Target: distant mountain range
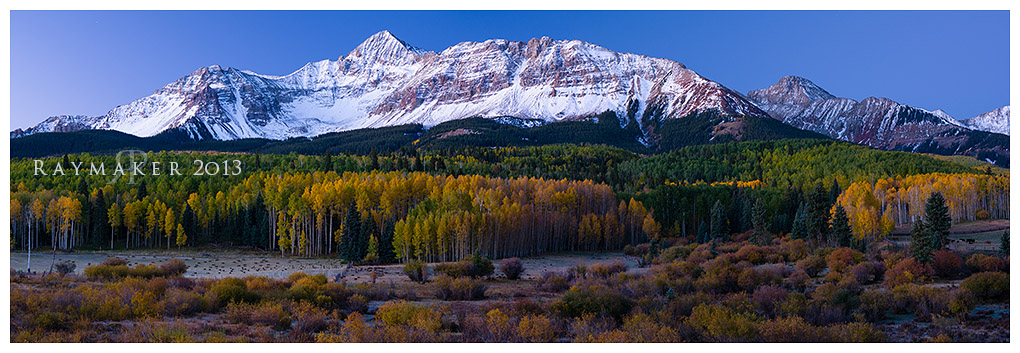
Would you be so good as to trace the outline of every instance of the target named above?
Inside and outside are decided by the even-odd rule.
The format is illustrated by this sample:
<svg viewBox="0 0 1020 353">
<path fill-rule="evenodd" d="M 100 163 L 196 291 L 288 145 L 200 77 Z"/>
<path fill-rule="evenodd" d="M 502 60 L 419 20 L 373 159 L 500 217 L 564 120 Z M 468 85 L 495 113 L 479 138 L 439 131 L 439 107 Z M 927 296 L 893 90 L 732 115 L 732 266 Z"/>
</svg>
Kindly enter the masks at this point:
<svg viewBox="0 0 1020 353">
<path fill-rule="evenodd" d="M 1008 132 L 1008 106 L 962 122 L 956 120 L 941 110 L 929 111 L 907 105 L 885 98 L 869 97 L 861 101 L 845 98 L 836 97 L 807 79 L 794 76 L 786 76 L 770 87 L 749 92 L 747 97 L 773 117 L 797 128 L 818 132 L 830 137 L 882 149 L 945 154 L 960 154 L 976 156 L 994 163 L 1009 157 L 1009 141 L 1007 136 L 995 131 Z"/>
<path fill-rule="evenodd" d="M 751 139 L 822 137 L 814 133 L 885 149 L 973 155 L 996 162 L 1008 161 L 1008 137 L 997 133 L 1008 132 L 1008 106 L 960 123 L 940 111 L 930 112 L 882 98 L 868 98 L 861 102 L 834 96 L 804 78 L 786 77 L 771 87 L 744 95 L 706 78 L 674 61 L 614 51 L 583 41 L 539 38 L 524 42 L 495 39 L 482 42 L 463 42 L 437 53 L 413 47 L 385 30 L 372 36 L 342 58 L 309 63 L 287 76 L 272 76 L 216 65 L 202 68 L 163 87 L 151 95 L 112 109 L 103 116 L 68 115 L 51 117 L 33 127 L 11 131 L 11 138 L 46 132 L 69 132 L 83 130 L 114 130 L 141 137 L 161 136 L 187 140 L 288 139 L 366 128 L 419 125 L 426 129 L 443 123 L 473 117 L 489 118 L 502 123 L 528 122 L 524 128 L 563 122 L 591 122 L 601 136 L 614 133 L 651 152 L 694 144 Z"/>
</svg>

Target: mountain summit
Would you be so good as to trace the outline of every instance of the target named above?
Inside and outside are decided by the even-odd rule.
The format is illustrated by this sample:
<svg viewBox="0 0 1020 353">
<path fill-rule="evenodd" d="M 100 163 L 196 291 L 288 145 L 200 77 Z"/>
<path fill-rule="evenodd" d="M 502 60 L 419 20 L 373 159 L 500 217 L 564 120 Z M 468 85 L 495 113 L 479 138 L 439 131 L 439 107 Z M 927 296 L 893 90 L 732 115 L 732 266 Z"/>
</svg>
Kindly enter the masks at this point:
<svg viewBox="0 0 1020 353">
<path fill-rule="evenodd" d="M 269 76 L 228 67 L 212 66 L 202 68 L 163 87 L 151 95 L 113 109 L 101 117 L 54 117 L 35 127 L 12 132 L 12 137 L 42 132 L 105 128 L 145 137 L 169 131 L 186 134 L 189 138 L 226 140 L 255 137 L 281 139 L 355 129 L 417 123 L 430 126 L 447 121 L 472 117 L 513 117 L 551 122 L 584 119 L 609 111 L 615 112 L 621 126 L 633 126 L 642 134 L 653 135 L 662 122 L 707 112 L 728 117 L 722 123 L 750 117 L 768 118 L 767 114 L 736 92 L 703 77 L 676 61 L 614 51 L 579 40 L 554 40 L 545 36 L 524 42 L 495 39 L 482 42 L 463 42 L 436 53 L 415 48 L 386 30 L 373 35 L 340 59 L 311 62 L 287 76 Z"/>
<path fill-rule="evenodd" d="M 853 99 L 835 97 L 805 78 L 786 76 L 773 86 L 748 92 L 748 98 L 774 118 L 795 127 L 820 133 L 830 137 L 882 149 L 945 154 L 966 154 L 1008 166 L 1009 147 L 1008 136 L 972 130 L 940 110 L 933 112 L 903 104 L 886 98 L 872 97 L 859 101 Z"/>
<path fill-rule="evenodd" d="M 975 130 L 985 131 L 1007 135 L 1009 135 L 1010 113 L 1010 106 L 1008 105 L 1001 108 L 996 109 L 968 119 L 960 120 L 964 125 Z"/>
</svg>

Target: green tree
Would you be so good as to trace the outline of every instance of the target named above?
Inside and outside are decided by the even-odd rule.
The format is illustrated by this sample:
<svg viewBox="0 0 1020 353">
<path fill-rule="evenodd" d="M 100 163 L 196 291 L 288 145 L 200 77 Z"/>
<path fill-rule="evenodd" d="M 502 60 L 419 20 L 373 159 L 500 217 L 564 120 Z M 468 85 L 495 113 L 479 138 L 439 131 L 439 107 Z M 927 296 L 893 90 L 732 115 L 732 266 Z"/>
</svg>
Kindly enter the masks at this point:
<svg viewBox="0 0 1020 353">
<path fill-rule="evenodd" d="M 851 247 L 852 233 L 851 228 L 849 223 L 849 219 L 845 210 L 842 206 L 836 206 L 835 211 L 832 216 L 831 225 L 831 234 L 839 247 Z"/>
<path fill-rule="evenodd" d="M 752 207 L 751 214 L 751 220 L 753 231 L 751 238 L 757 244 L 762 246 L 767 245 L 771 242 L 771 236 L 768 232 L 767 220 L 764 206 L 762 201 L 758 198 Z"/>
<path fill-rule="evenodd" d="M 808 237 L 806 205 L 803 202 L 797 209 L 793 222 L 792 227 L 792 239 L 805 239 Z"/>
<path fill-rule="evenodd" d="M 928 229 L 927 233 L 931 249 L 933 251 L 942 249 L 946 245 L 950 227 L 951 227 L 951 218 L 949 214 L 949 209 L 946 204 L 946 200 L 940 192 L 933 192 L 927 200 L 925 208 L 925 224 Z"/>
<path fill-rule="evenodd" d="M 1000 239 L 1000 249 L 1003 254 L 1008 255 L 1009 255 L 1009 231 L 1007 230 L 1002 233 L 1002 235 Z"/>
<path fill-rule="evenodd" d="M 916 260 L 920 262 L 927 263 L 932 261 L 932 253 L 933 251 L 929 239 L 927 226 L 920 220 L 919 220 L 913 224 L 911 231 L 911 236 L 910 255 Z"/>
<path fill-rule="evenodd" d="M 830 215 L 829 211 L 831 207 L 829 192 L 823 186 L 820 181 L 808 196 L 807 211 L 807 221 L 806 223 L 809 237 L 815 240 L 820 244 L 826 244 L 829 234 L 829 223 Z"/>
<path fill-rule="evenodd" d="M 711 210 L 710 221 L 710 237 L 713 239 L 723 239 L 728 235 L 728 231 L 726 223 L 726 218 L 725 209 L 720 200 L 716 202 Z"/>
<path fill-rule="evenodd" d="M 709 240 L 709 232 L 708 227 L 704 221 L 701 221 L 697 230 L 697 243 L 707 243 Z"/>
<path fill-rule="evenodd" d="M 359 261 L 364 258 L 363 249 L 360 241 L 362 237 L 360 212 L 357 209 L 356 205 L 352 202 L 349 206 L 345 218 L 342 231 L 341 248 L 340 257 L 351 262 Z"/>
</svg>

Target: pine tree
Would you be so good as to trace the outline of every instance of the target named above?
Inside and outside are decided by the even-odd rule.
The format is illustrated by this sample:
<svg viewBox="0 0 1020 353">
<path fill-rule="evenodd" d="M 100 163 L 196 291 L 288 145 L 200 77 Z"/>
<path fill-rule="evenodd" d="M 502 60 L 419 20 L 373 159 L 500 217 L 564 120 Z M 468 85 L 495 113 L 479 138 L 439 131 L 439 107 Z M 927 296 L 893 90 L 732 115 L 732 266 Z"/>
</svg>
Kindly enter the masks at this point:
<svg viewBox="0 0 1020 353">
<path fill-rule="evenodd" d="M 809 235 L 807 225 L 807 218 L 806 205 L 803 202 L 797 209 L 793 222 L 792 227 L 792 239 L 807 239 Z"/>
<path fill-rule="evenodd" d="M 341 258 L 351 262 L 360 261 L 363 257 L 358 255 L 361 253 L 361 246 L 360 242 L 361 236 L 361 226 L 360 213 L 353 202 L 349 205 L 343 225 L 343 229 L 341 244 Z"/>
<path fill-rule="evenodd" d="M 1001 252 L 1005 255 L 1009 255 L 1009 231 L 1007 230 L 1002 233 L 1002 235 L 1000 239 L 1000 248 Z"/>
<path fill-rule="evenodd" d="M 925 224 L 928 228 L 927 233 L 932 251 L 942 249 L 947 243 L 947 239 L 951 223 L 951 219 L 945 199 L 940 192 L 933 192 L 927 200 L 925 208 Z"/>
<path fill-rule="evenodd" d="M 333 171 L 333 163 L 331 154 L 329 152 L 325 152 L 327 153 L 323 156 L 322 163 L 322 171 L 325 172 Z"/>
<path fill-rule="evenodd" d="M 711 209 L 710 222 L 710 235 L 711 239 L 724 239 L 728 234 L 728 230 L 726 226 L 726 219 L 725 210 L 721 202 L 722 201 L 717 201 Z"/>
<path fill-rule="evenodd" d="M 852 235 L 851 229 L 846 211 L 842 206 L 836 206 L 835 211 L 832 216 L 831 225 L 831 234 L 839 247 L 851 247 Z"/>
<path fill-rule="evenodd" d="M 829 223 L 831 204 L 829 201 L 829 194 L 825 189 L 821 183 L 817 183 L 815 189 L 809 194 L 807 205 L 807 221 L 806 223 L 809 237 L 815 240 L 820 244 L 824 244 L 827 242 L 829 233 Z"/>
<path fill-rule="evenodd" d="M 699 225 L 697 232 L 697 243 L 707 243 L 709 240 L 709 232 L 708 227 L 704 221 L 702 221 Z"/>
<path fill-rule="evenodd" d="M 842 192 L 843 191 L 838 183 L 837 179 L 833 178 L 832 184 L 830 188 L 829 194 L 830 198 L 830 204 L 835 203 Z"/>
<path fill-rule="evenodd" d="M 97 189 L 95 201 L 91 205 L 91 214 L 92 232 L 91 236 L 92 240 L 92 245 L 95 247 L 99 247 L 103 245 L 106 236 L 110 231 L 110 225 L 108 215 L 108 210 L 103 189 Z"/>
<path fill-rule="evenodd" d="M 185 233 L 190 234 L 196 234 L 196 229 L 195 216 L 194 212 L 189 204 L 185 203 L 185 207 L 182 212 L 181 219 L 181 223 L 184 228 Z"/>
<path fill-rule="evenodd" d="M 913 224 L 911 231 L 911 237 L 910 256 L 920 262 L 927 263 L 932 260 L 932 251 L 929 239 L 927 227 L 924 222 L 919 220 Z"/>
<path fill-rule="evenodd" d="M 762 246 L 767 245 L 771 242 L 771 236 L 768 232 L 767 227 L 767 220 L 763 203 L 760 199 L 755 201 L 751 211 L 751 220 L 753 229 L 752 238 L 755 243 Z"/>
<path fill-rule="evenodd" d="M 139 185 L 137 189 L 137 200 L 141 200 L 148 196 L 148 192 L 146 184 L 144 180 L 142 180 Z"/>
<path fill-rule="evenodd" d="M 370 151 L 369 157 L 371 165 L 371 170 L 378 170 L 380 166 L 379 163 L 379 157 L 376 149 L 374 145 Z"/>
<path fill-rule="evenodd" d="M 390 223 L 385 223 L 381 233 L 378 252 L 380 261 L 384 263 L 389 263 L 396 262 L 396 260 L 393 243 L 393 227 Z"/>
</svg>

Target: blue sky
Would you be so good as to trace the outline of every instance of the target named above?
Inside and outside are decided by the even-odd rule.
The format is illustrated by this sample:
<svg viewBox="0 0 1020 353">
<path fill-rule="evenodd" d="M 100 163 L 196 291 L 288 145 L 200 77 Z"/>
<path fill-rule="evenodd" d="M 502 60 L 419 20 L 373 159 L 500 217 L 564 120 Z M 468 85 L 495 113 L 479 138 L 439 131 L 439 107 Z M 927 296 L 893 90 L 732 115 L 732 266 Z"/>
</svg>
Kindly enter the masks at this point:
<svg viewBox="0 0 1020 353">
<path fill-rule="evenodd" d="M 804 76 L 837 96 L 859 99 L 877 95 L 927 109 L 943 109 L 958 118 L 966 118 L 1009 104 L 1009 16 L 1007 11 L 533 11 L 129 11 L 11 11 L 11 128 L 31 126 L 49 116 L 63 114 L 99 115 L 116 106 L 144 96 L 198 68 L 215 64 L 277 75 L 288 74 L 310 61 L 340 58 L 373 33 L 385 29 L 414 46 L 437 51 L 460 42 L 500 38 L 525 41 L 534 37 L 584 40 L 618 51 L 673 59 L 707 77 L 743 93 L 773 84 L 784 75 Z"/>
</svg>

